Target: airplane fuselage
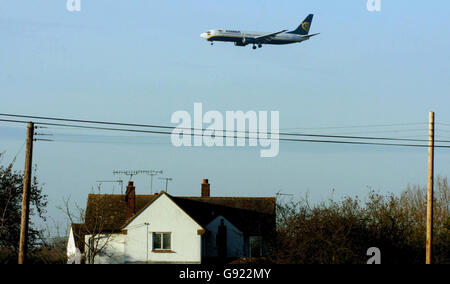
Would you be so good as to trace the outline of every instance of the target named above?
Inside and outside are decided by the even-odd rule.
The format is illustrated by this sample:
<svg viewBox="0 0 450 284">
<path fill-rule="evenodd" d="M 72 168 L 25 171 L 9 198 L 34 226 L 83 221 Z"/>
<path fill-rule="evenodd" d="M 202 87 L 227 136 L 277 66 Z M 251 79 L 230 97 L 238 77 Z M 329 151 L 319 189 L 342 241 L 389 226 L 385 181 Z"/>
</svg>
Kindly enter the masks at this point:
<svg viewBox="0 0 450 284">
<path fill-rule="evenodd" d="M 238 46 L 245 46 L 249 44 L 259 44 L 261 43 L 254 39 L 267 34 L 267 33 L 262 32 L 242 31 L 230 30 L 211 30 L 201 34 L 201 37 L 206 39 L 211 42 L 217 41 L 228 42 L 234 42 Z M 300 35 L 285 33 L 275 35 L 275 36 L 263 42 L 265 44 L 279 45 L 297 43 L 307 40 Z"/>
<path fill-rule="evenodd" d="M 213 44 L 215 41 L 232 42 L 237 46 L 245 46 L 250 44 L 253 45 L 253 49 L 260 48 L 265 44 L 276 45 L 284 45 L 302 42 L 308 40 L 312 37 L 318 35 L 318 33 L 314 34 L 309 34 L 310 29 L 314 14 L 310 14 L 295 30 L 291 31 L 283 30 L 276 32 L 269 33 L 234 30 L 210 30 L 201 34 L 200 36 Z"/>
</svg>

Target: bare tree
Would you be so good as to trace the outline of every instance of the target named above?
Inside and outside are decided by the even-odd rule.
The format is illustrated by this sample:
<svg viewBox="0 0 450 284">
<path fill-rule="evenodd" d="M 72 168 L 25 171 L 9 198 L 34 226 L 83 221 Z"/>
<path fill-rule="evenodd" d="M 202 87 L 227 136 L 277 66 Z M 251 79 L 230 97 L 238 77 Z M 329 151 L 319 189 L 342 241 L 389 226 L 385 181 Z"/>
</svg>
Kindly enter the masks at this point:
<svg viewBox="0 0 450 284">
<path fill-rule="evenodd" d="M 75 208 L 73 211 L 70 202 L 70 197 L 63 200 L 63 206 L 59 208 L 66 216 L 71 224 L 74 237 L 83 248 L 79 248 L 82 252 L 84 247 L 84 254 L 83 256 L 88 264 L 94 264 L 98 256 L 105 256 L 109 258 L 114 257 L 114 253 L 109 252 L 108 248 L 112 240 L 115 230 L 110 224 L 108 216 L 108 209 L 110 206 L 106 195 L 100 195 L 100 185 L 98 188 L 98 194 L 88 196 L 91 199 L 87 208 L 85 209 L 75 204 Z"/>
<path fill-rule="evenodd" d="M 42 264 L 63 264 L 67 263 L 66 242 L 68 233 L 66 229 L 61 229 L 64 227 L 53 219 L 51 219 L 51 223 L 47 221 L 44 228 L 41 229 L 39 233 L 39 245 L 30 252 L 30 259 L 31 263 Z"/>
</svg>

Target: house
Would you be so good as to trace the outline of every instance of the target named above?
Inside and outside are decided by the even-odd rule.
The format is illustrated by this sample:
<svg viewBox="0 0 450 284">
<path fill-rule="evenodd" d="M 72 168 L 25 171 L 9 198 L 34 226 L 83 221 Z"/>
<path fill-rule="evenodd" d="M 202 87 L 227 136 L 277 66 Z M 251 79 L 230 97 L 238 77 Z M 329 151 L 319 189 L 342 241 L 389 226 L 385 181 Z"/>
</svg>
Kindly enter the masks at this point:
<svg viewBox="0 0 450 284">
<path fill-rule="evenodd" d="M 220 262 L 228 262 L 235 259 L 250 257 L 260 257 L 270 255 L 270 248 L 275 235 L 275 198 L 221 197 L 211 197 L 209 181 L 205 179 L 201 186 L 201 195 L 197 197 L 174 197 L 163 191 L 153 195 L 137 195 L 133 182 L 129 182 L 125 195 L 109 195 L 89 194 L 84 224 L 72 224 L 67 245 L 67 253 L 69 258 L 75 255 L 77 250 L 84 255 L 89 263 L 171 263 L 194 264 Z"/>
</svg>

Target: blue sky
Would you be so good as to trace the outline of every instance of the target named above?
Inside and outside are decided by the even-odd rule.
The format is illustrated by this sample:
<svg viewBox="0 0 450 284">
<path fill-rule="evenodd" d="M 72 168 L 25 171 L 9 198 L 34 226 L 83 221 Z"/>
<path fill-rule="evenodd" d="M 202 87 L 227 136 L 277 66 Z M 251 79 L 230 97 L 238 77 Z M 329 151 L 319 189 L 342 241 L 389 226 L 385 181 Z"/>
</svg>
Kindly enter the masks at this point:
<svg viewBox="0 0 450 284">
<path fill-rule="evenodd" d="M 0 49 L 0 112 L 168 125 L 173 112 L 180 110 L 193 111 L 194 102 L 202 102 L 205 110 L 279 110 L 281 129 L 306 128 L 315 133 L 375 135 L 402 137 L 425 138 L 429 110 L 435 110 L 438 122 L 450 122 L 449 105 L 450 22 L 448 1 L 429 1 L 383 0 L 381 13 L 367 12 L 365 0 L 331 1 L 122 1 L 83 0 L 81 13 L 68 13 L 65 1 L 43 1 L 1 0 L 0 5 L 0 31 L 2 38 Z M 174 149 L 166 137 L 121 137 L 117 134 L 55 129 L 47 129 L 47 133 L 54 133 L 61 142 L 35 144 L 34 162 L 38 165 L 38 174 L 50 199 L 49 214 L 57 220 L 62 216 L 55 208 L 65 196 L 83 205 L 96 180 L 113 179 L 112 171 L 118 169 L 162 169 L 175 180 L 169 185 L 169 193 L 176 195 L 199 195 L 202 177 L 211 179 L 213 195 L 273 196 L 279 190 L 299 197 L 308 192 L 313 200 L 325 200 L 335 191 L 335 196 L 356 195 L 364 196 L 370 187 L 385 192 L 399 192 L 408 184 L 426 184 L 426 149 L 281 143 L 279 157 L 272 159 L 260 159 L 258 149 Z M 310 12 L 316 15 L 310 31 L 322 34 L 300 45 L 265 47 L 256 51 L 219 43 L 212 47 L 198 36 L 207 29 L 222 28 L 275 32 L 284 29 L 294 29 Z M 0 123 L 0 151 L 7 151 L 4 162 L 11 160 L 23 144 L 25 133 L 24 126 Z M 437 150 L 437 174 L 449 175 L 450 150 Z M 395 123 L 423 123 L 419 125 L 376 128 L 322 129 L 326 127 L 389 124 Z M 148 193 L 149 177 L 139 176 L 135 178 L 138 193 Z M 22 150 L 15 168 L 22 169 L 24 154 Z M 443 138 L 450 129 L 443 126 L 437 132 Z M 162 182 L 156 179 L 153 187 L 162 189 Z M 112 192 L 112 185 L 103 185 L 104 192 Z"/>
</svg>

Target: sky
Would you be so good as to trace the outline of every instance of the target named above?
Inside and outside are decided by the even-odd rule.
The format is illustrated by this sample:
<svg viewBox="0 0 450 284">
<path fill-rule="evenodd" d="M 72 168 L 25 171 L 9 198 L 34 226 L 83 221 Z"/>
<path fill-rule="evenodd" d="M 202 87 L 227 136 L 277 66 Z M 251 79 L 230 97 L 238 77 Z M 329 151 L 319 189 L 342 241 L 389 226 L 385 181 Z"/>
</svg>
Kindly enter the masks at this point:
<svg viewBox="0 0 450 284">
<path fill-rule="evenodd" d="M 180 109 L 192 113 L 195 102 L 203 103 L 204 111 L 279 111 L 281 130 L 326 134 L 374 135 L 426 139 L 428 111 L 436 111 L 438 139 L 450 138 L 449 114 L 450 34 L 449 1 L 430 1 L 382 0 L 381 12 L 368 12 L 365 0 L 335 1 L 235 1 L 172 1 L 125 1 L 81 0 L 81 12 L 67 12 L 65 0 L 46 1 L 0 0 L 0 113 L 8 113 L 134 123 L 169 125 L 172 114 Z M 210 179 L 212 196 L 274 196 L 278 191 L 299 198 L 307 193 L 314 202 L 347 195 L 364 197 L 370 189 L 398 194 L 409 184 L 427 184 L 427 149 L 300 143 L 281 143 L 277 158 L 262 159 L 257 148 L 174 148 L 168 137 L 55 128 L 39 130 L 54 135 L 55 142 L 39 142 L 35 144 L 33 162 L 37 167 L 35 174 L 43 184 L 49 200 L 48 216 L 57 222 L 64 222 L 64 216 L 57 208 L 66 197 L 84 207 L 87 196 L 100 180 L 129 179 L 111 174 L 115 170 L 148 169 L 164 170 L 164 177 L 174 178 L 169 184 L 169 194 L 184 196 L 199 196 L 202 178 Z M 213 47 L 198 35 L 211 29 L 253 30 L 271 32 L 296 28 L 309 13 L 316 14 L 310 32 L 322 34 L 304 43 L 285 46 L 266 46 L 255 51 L 249 47 L 236 47 L 227 43 L 216 43 Z M 0 152 L 6 151 L 3 163 L 10 162 L 18 152 L 15 169 L 23 170 L 25 126 L 0 122 Z M 449 175 L 450 149 L 437 149 L 436 154 L 436 174 Z M 142 175 L 134 177 L 137 194 L 149 194 L 150 178 Z M 102 184 L 103 193 L 121 192 L 117 184 Z M 154 179 L 154 191 L 164 189 L 163 180 Z"/>
</svg>

